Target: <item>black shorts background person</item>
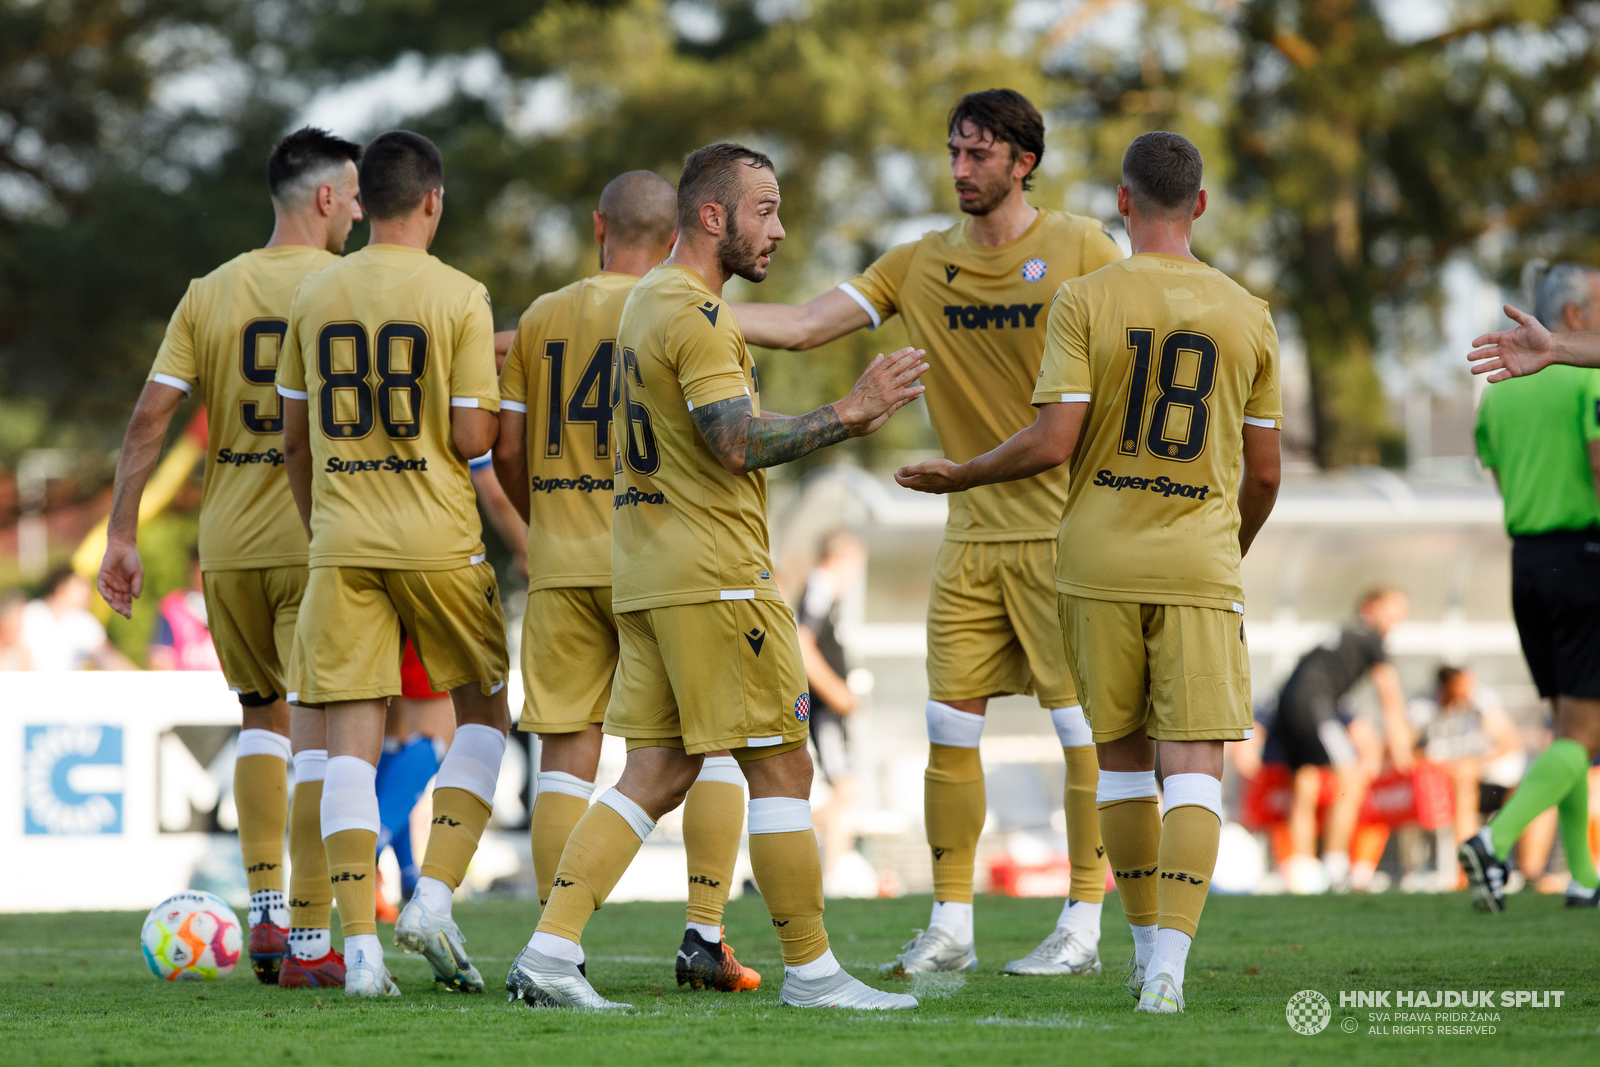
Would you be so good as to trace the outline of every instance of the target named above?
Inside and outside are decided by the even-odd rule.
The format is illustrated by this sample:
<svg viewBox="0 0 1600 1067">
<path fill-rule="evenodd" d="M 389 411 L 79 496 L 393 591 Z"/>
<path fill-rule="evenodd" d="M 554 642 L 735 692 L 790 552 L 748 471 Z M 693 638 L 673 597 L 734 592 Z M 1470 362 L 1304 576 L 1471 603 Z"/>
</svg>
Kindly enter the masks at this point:
<svg viewBox="0 0 1600 1067">
<path fill-rule="evenodd" d="M 863 544 L 855 534 L 841 527 L 823 535 L 817 563 L 808 575 L 797 615 L 799 643 L 808 683 L 811 712 L 810 742 L 818 769 L 833 792 L 829 802 L 815 810 L 813 822 L 822 839 L 823 878 L 826 884 L 840 856 L 852 847 L 855 834 L 852 816 L 856 800 L 856 775 L 851 758 L 847 720 L 856 710 L 856 698 L 847 683 L 848 668 L 844 649 L 837 631 L 841 598 L 860 578 L 865 560 Z"/>
<path fill-rule="evenodd" d="M 1291 854 L 1285 864 L 1291 883 L 1296 882 L 1297 870 L 1315 864 L 1316 812 L 1321 767 L 1332 767 L 1340 790 L 1329 810 L 1324 831 L 1322 864 L 1329 887 L 1344 888 L 1350 875 L 1349 846 L 1364 795 L 1375 770 L 1364 760 L 1339 712 L 1339 702 L 1369 673 L 1382 705 L 1390 757 L 1397 770 L 1407 771 L 1413 762 L 1410 731 L 1405 718 L 1404 698 L 1395 668 L 1388 662 L 1383 639 L 1408 613 L 1408 598 L 1397 590 L 1377 588 L 1363 597 L 1357 618 L 1333 640 L 1306 653 L 1281 689 L 1271 734 L 1295 774 L 1294 798 L 1289 819 Z"/>
</svg>

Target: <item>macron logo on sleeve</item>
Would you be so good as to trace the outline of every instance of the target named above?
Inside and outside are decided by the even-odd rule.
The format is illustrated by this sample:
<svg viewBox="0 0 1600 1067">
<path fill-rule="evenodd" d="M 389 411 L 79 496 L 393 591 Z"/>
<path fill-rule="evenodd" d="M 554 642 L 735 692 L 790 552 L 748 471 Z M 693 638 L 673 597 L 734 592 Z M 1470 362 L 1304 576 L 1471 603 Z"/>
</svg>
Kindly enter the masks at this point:
<svg viewBox="0 0 1600 1067">
<path fill-rule="evenodd" d="M 700 311 L 707 319 L 711 326 L 715 327 L 720 310 L 720 306 L 714 304 L 711 300 L 704 303 L 695 309 Z"/>
</svg>

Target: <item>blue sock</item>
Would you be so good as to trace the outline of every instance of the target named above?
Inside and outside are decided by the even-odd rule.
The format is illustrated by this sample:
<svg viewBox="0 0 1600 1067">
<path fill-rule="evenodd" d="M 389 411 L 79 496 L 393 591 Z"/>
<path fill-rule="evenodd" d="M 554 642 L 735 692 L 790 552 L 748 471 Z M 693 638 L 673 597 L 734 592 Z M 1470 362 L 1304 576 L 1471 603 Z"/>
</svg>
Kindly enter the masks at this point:
<svg viewBox="0 0 1600 1067">
<path fill-rule="evenodd" d="M 409 899 L 413 893 L 420 875 L 420 871 L 413 854 L 410 829 L 408 825 L 394 836 L 391 843 L 400 872 L 402 899 Z"/>
<path fill-rule="evenodd" d="M 384 786 L 402 750 L 402 742 L 396 738 L 385 736 L 378 762 L 376 766 L 375 787 L 381 797 Z M 377 839 L 376 852 L 379 858 L 390 845 L 392 834 L 386 826 L 380 826 Z"/>
<path fill-rule="evenodd" d="M 431 739 L 418 735 L 410 739 L 391 759 L 385 773 L 381 769 L 376 784 L 381 827 L 378 845 L 380 853 L 386 844 L 396 845 L 402 833 L 408 834 L 410 815 L 430 780 L 438 772 L 439 756 Z"/>
</svg>

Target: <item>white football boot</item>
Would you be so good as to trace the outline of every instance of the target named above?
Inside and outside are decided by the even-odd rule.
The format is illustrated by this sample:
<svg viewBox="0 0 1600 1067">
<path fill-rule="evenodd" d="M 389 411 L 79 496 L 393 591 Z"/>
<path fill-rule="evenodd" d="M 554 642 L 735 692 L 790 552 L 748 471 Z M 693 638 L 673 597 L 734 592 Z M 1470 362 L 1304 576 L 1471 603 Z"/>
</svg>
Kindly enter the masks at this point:
<svg viewBox="0 0 1600 1067">
<path fill-rule="evenodd" d="M 453 918 L 432 913 L 422 902 L 419 895 L 414 895 L 397 920 L 394 933 L 394 944 L 408 953 L 419 953 L 425 957 L 434 971 L 436 982 L 455 992 L 482 993 L 484 989 L 483 977 L 473 965 L 464 950 L 465 939 Z"/>
<path fill-rule="evenodd" d="M 360 997 L 401 996 L 401 991 L 390 975 L 381 959 L 375 962 L 369 961 L 364 953 L 356 953 L 347 963 L 344 988 L 344 995 L 350 997 Z"/>
<path fill-rule="evenodd" d="M 918 1008 L 918 1001 L 911 995 L 880 991 L 857 980 L 841 967 L 835 974 L 815 979 L 802 979 L 786 973 L 780 995 L 780 1002 L 789 1006 L 808 1008 L 841 1008 L 861 1010 L 904 1010 Z"/>
<path fill-rule="evenodd" d="M 1135 1012 L 1146 1013 L 1182 1013 L 1184 1009 L 1184 1001 L 1181 988 L 1177 985 L 1170 974 L 1164 972 L 1148 977 L 1144 983 Z"/>
<path fill-rule="evenodd" d="M 530 1007 L 565 1007 L 596 1011 L 631 1010 L 631 1004 L 608 1001 L 595 991 L 575 963 L 555 958 L 525 947 L 515 960 L 507 978 L 506 987 L 510 1001 L 521 1000 Z"/>
<path fill-rule="evenodd" d="M 1130 956 L 1127 966 L 1128 970 L 1124 979 L 1124 987 L 1136 1001 L 1140 999 L 1145 980 L 1145 964 L 1139 961 L 1136 954 Z"/>
<path fill-rule="evenodd" d="M 880 966 L 879 973 L 898 977 L 922 973 L 976 971 L 977 965 L 974 943 L 959 943 L 952 934 L 938 926 L 924 930 L 916 930 L 912 939 L 903 946 L 901 954 L 889 963 Z"/>
<path fill-rule="evenodd" d="M 1102 967 L 1096 941 L 1090 941 L 1080 932 L 1058 928 L 1025 957 L 1008 963 L 1003 970 L 1008 975 L 1093 975 L 1101 973 Z"/>
</svg>

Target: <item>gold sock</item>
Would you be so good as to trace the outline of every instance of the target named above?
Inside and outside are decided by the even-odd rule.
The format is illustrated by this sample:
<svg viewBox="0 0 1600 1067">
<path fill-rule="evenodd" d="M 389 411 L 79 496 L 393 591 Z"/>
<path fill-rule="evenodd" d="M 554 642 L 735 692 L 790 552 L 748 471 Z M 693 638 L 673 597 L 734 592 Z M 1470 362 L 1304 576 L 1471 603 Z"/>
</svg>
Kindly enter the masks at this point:
<svg viewBox="0 0 1600 1067">
<path fill-rule="evenodd" d="M 563 850 L 572 831 L 589 807 L 589 799 L 562 793 L 545 791 L 537 794 L 530 818 L 530 829 L 532 856 L 541 908 L 550 900 L 552 885 Z"/>
<path fill-rule="evenodd" d="M 332 833 L 323 842 L 326 851 L 329 877 L 341 919 L 341 930 L 345 938 L 362 934 L 376 934 L 376 832 L 353 829 Z"/>
<path fill-rule="evenodd" d="M 605 803 L 598 802 L 590 806 L 571 833 L 561 859 L 548 903 L 542 911 L 537 930 L 580 942 L 583 930 L 594 911 L 600 908 L 642 845 L 642 840 L 621 814 Z"/>
<path fill-rule="evenodd" d="M 750 858 L 756 882 L 768 909 L 781 945 L 785 966 L 799 966 L 819 958 L 830 947 L 823 923 L 823 896 L 820 852 L 814 831 L 807 829 L 792 832 L 751 834 L 749 840 Z"/>
<path fill-rule="evenodd" d="M 434 789 L 432 796 L 432 820 L 423 864 L 420 869 L 420 875 L 438 879 L 453 889 L 458 888 L 464 878 L 492 811 L 492 806 L 470 791 L 452 787 Z"/>
<path fill-rule="evenodd" d="M 1177 929 L 1193 938 L 1207 897 L 1218 851 L 1221 823 L 1213 811 L 1197 805 L 1186 804 L 1167 810 L 1162 822 L 1159 853 L 1159 926 Z"/>
<path fill-rule="evenodd" d="M 1064 748 L 1066 767 L 1064 804 L 1071 871 L 1070 899 L 1091 903 L 1101 903 L 1104 897 L 1106 866 L 1096 795 L 1098 779 L 1097 753 L 1093 745 Z"/>
<path fill-rule="evenodd" d="M 290 881 L 289 904 L 292 928 L 330 929 L 333 892 L 329 877 L 328 859 L 321 833 L 320 814 L 323 780 L 298 783 L 294 791 L 290 829 L 289 848 L 292 867 Z"/>
<path fill-rule="evenodd" d="M 1157 797 L 1149 797 L 1102 803 L 1098 808 L 1102 841 L 1116 882 L 1122 908 L 1130 926 L 1145 926 L 1156 924 L 1160 915 L 1157 882 L 1160 848 L 1163 835 Z"/>
<path fill-rule="evenodd" d="M 928 842 L 931 850 L 935 901 L 972 903 L 976 850 L 986 815 L 986 797 L 979 749 L 930 744 L 929 762 L 925 775 L 925 821 Z"/>
<path fill-rule="evenodd" d="M 721 925 L 737 858 L 745 811 L 744 788 L 730 783 L 715 781 L 696 781 L 689 790 L 684 808 L 683 832 L 688 864 L 688 892 L 687 921 L 709 925 Z"/>
<path fill-rule="evenodd" d="M 284 889 L 283 853 L 288 816 L 288 762 L 278 756 L 259 754 L 236 758 L 233 787 L 237 811 L 239 841 L 250 892 Z"/>
</svg>

